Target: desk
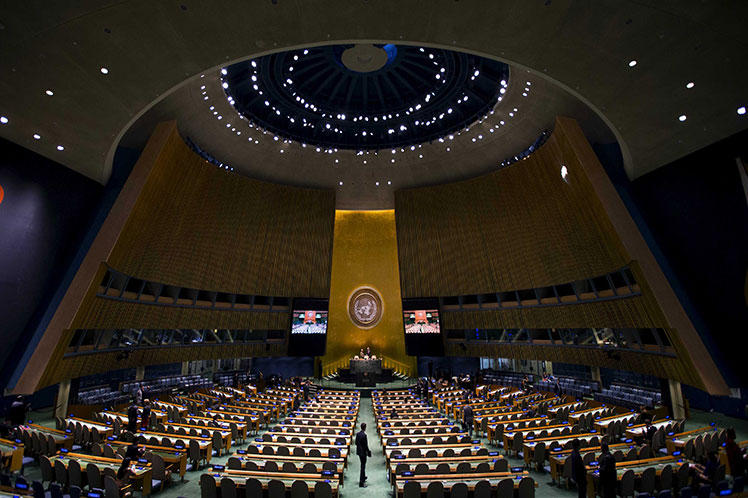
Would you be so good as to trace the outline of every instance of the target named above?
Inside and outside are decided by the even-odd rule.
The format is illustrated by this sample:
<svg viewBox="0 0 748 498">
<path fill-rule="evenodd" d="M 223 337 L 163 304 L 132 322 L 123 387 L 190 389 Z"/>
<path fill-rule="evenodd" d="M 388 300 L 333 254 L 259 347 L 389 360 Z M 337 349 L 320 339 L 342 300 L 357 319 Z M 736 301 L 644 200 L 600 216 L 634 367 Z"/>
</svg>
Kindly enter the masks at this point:
<svg viewBox="0 0 748 498">
<path fill-rule="evenodd" d="M 657 476 L 659 476 L 666 465 L 670 465 L 674 474 L 676 474 L 678 470 L 683 463 L 687 463 L 686 461 L 677 457 L 668 456 L 666 457 L 653 458 L 641 460 L 617 462 L 616 467 L 617 481 L 619 481 L 624 473 L 629 470 L 633 470 L 637 479 L 644 470 L 650 467 L 654 468 Z M 599 493 L 599 471 L 592 467 L 587 467 L 588 471 L 588 487 L 587 496 L 592 497 Z"/>
<path fill-rule="evenodd" d="M 524 478 L 530 478 L 529 473 L 525 472 L 517 473 L 491 472 L 489 473 L 451 474 L 433 474 L 413 476 L 412 479 L 420 484 L 422 493 L 425 494 L 429 484 L 435 481 L 440 481 L 444 486 L 445 491 L 449 491 L 454 484 L 461 483 L 465 483 L 468 487 L 468 491 L 473 491 L 478 482 L 483 481 L 488 481 L 492 489 L 496 488 L 503 479 L 512 479 L 515 490 L 519 485 L 520 481 Z M 399 479 L 395 484 L 397 497 L 403 496 L 404 486 L 404 479 Z M 533 480 L 534 488 L 538 488 L 538 483 Z"/>
<path fill-rule="evenodd" d="M 351 374 L 367 373 L 372 374 L 381 375 L 382 371 L 382 360 L 380 359 L 373 360 L 359 359 L 350 359 L 350 368 Z"/>
<path fill-rule="evenodd" d="M 10 440 L 0 439 L 0 450 L 2 454 L 3 463 L 7 462 L 6 470 L 12 473 L 21 470 L 23 457 L 24 445 Z"/>
<path fill-rule="evenodd" d="M 59 455 L 50 459 L 53 466 L 56 460 L 61 461 L 67 469 L 70 460 L 75 460 L 81 463 L 81 468 L 85 470 L 87 463 L 93 463 L 101 469 L 106 467 L 110 468 L 116 472 L 120 468 L 122 461 L 116 458 L 99 457 L 81 454 L 69 453 L 70 454 Z M 143 496 L 147 496 L 151 494 L 152 478 L 152 470 L 149 465 L 142 465 L 136 462 L 131 465 L 130 469 L 132 473 L 130 479 L 134 489 L 140 490 Z"/>
</svg>

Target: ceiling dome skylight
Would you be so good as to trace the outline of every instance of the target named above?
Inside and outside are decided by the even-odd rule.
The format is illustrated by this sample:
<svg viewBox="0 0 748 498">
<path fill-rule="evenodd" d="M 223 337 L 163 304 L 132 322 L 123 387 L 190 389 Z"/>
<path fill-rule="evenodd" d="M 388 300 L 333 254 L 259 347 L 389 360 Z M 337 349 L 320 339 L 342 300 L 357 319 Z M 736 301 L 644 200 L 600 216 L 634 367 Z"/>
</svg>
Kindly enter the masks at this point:
<svg viewBox="0 0 748 498">
<path fill-rule="evenodd" d="M 254 126 L 290 140 L 328 149 L 377 150 L 429 142 L 465 128 L 490 112 L 501 98 L 508 83 L 509 68 L 503 63 L 459 52 L 421 47 L 386 45 L 335 45 L 288 51 L 234 64 L 221 70 L 224 91 L 231 105 Z"/>
</svg>

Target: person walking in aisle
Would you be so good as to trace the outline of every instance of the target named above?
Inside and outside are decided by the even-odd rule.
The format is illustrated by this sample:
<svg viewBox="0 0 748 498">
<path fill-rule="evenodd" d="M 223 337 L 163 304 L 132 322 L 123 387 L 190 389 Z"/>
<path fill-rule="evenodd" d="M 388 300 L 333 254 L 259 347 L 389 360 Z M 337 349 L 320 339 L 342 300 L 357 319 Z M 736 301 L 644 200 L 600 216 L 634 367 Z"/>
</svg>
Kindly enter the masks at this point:
<svg viewBox="0 0 748 498">
<path fill-rule="evenodd" d="M 579 439 L 574 439 L 572 443 L 573 449 L 571 455 L 572 475 L 578 489 L 578 498 L 586 498 L 587 484 L 587 473 L 583 459 L 580 453 L 580 449 L 581 445 Z"/>
<path fill-rule="evenodd" d="M 469 437 L 472 437 L 473 421 L 474 421 L 472 404 L 467 404 L 463 411 L 463 419 L 464 425 Z M 471 401 L 468 399 L 468 403 Z"/>
<path fill-rule="evenodd" d="M 599 479 L 603 498 L 616 498 L 616 486 L 617 482 L 616 461 L 612 454 L 610 453 L 608 444 L 601 444 L 601 454 L 599 458 Z"/>
<path fill-rule="evenodd" d="M 368 446 L 368 439 L 366 433 L 366 423 L 361 423 L 361 431 L 356 436 L 356 451 L 359 458 L 361 467 L 360 472 L 359 487 L 367 487 L 365 482 L 367 478 L 365 469 L 367 458 L 371 456 L 371 452 Z"/>
<path fill-rule="evenodd" d="M 127 413 L 128 419 L 127 430 L 134 434 L 137 432 L 138 407 L 133 401 L 129 407 Z"/>
</svg>

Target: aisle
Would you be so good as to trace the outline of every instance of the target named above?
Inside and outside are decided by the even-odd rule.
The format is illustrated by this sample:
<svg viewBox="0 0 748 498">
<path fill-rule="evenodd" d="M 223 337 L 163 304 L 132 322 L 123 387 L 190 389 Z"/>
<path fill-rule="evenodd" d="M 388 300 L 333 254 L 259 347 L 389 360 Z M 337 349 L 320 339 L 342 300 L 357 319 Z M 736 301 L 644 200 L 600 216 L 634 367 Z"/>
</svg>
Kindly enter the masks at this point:
<svg viewBox="0 0 748 498">
<path fill-rule="evenodd" d="M 356 453 L 355 440 L 352 444 L 344 477 L 344 485 L 341 489 L 340 498 L 369 497 L 376 497 L 380 498 L 392 496 L 392 489 L 386 478 L 385 463 L 381 442 L 376 430 L 376 425 L 373 413 L 373 407 L 371 398 L 362 398 L 361 400 L 355 433 L 360 432 L 360 423 L 366 423 L 369 447 L 372 452 L 372 457 L 368 459 L 366 467 L 368 479 L 366 488 L 359 488 L 358 483 L 360 468 L 360 462 Z"/>
</svg>

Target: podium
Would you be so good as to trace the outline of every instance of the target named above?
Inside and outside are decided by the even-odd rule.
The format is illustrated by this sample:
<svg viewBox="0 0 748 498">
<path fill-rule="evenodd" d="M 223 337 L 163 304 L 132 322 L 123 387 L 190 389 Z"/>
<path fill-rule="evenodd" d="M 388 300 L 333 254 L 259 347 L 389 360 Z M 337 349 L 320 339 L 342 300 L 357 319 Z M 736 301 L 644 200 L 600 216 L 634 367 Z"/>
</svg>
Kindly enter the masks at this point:
<svg viewBox="0 0 748 498">
<path fill-rule="evenodd" d="M 391 369 L 383 368 L 381 359 L 359 359 L 351 358 L 349 361 L 349 368 L 345 369 L 340 369 L 338 372 L 341 382 L 354 383 L 358 387 L 375 387 L 377 382 L 391 382 L 393 379 L 393 372 Z"/>
<path fill-rule="evenodd" d="M 366 373 L 378 375 L 382 374 L 382 359 L 371 360 L 373 359 L 350 359 L 350 370 L 352 374 Z"/>
<path fill-rule="evenodd" d="M 351 359 L 349 366 L 350 374 L 355 377 L 355 385 L 358 387 L 375 387 L 377 380 L 381 377 L 382 371 L 382 363 L 381 359 Z"/>
</svg>

